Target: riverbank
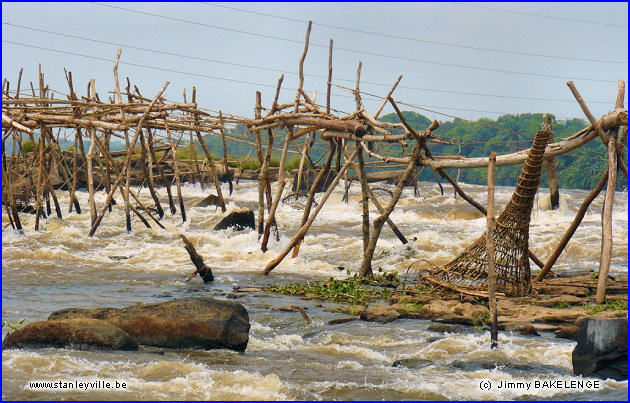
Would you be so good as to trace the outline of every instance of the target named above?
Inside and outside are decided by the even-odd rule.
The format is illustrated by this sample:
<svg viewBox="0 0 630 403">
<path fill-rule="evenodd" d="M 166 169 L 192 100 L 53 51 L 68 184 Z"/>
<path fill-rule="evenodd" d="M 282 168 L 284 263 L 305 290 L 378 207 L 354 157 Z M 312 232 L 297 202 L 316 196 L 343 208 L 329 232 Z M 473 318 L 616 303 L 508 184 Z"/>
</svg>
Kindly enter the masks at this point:
<svg viewBox="0 0 630 403">
<path fill-rule="evenodd" d="M 324 307 L 328 311 L 342 313 L 364 321 L 386 323 L 399 319 L 426 319 L 446 325 L 442 326 L 434 325 L 433 330 L 447 332 L 461 332 L 460 328 L 452 325 L 465 325 L 483 329 L 487 327 L 489 316 L 487 299 L 443 290 L 423 283 L 407 287 L 397 275 L 397 272 L 377 276 L 373 279 L 365 279 L 355 276 L 340 280 L 332 278 L 326 281 L 273 285 L 265 289 L 259 288 L 235 289 L 236 293 L 243 292 L 267 292 L 297 296 L 305 300 L 318 300 L 335 303 Z M 553 332 L 556 337 L 576 340 L 581 322 L 587 317 L 627 317 L 627 278 L 609 281 L 609 295 L 604 304 L 598 305 L 593 301 L 598 280 L 588 273 L 569 277 L 554 278 L 532 284 L 532 295 L 524 297 L 498 297 L 498 317 L 499 329 L 517 332 L 524 335 L 537 335 L 541 332 Z M 299 306 L 287 306 L 278 308 L 299 311 Z M 237 294 L 232 294 L 231 298 L 239 298 Z"/>
</svg>

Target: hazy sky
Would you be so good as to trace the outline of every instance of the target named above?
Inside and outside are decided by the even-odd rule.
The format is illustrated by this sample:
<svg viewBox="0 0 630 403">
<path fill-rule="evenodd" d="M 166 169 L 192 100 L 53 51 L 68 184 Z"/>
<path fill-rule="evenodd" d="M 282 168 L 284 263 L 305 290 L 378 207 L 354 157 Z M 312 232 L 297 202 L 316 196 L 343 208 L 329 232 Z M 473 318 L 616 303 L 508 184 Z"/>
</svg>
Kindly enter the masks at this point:
<svg viewBox="0 0 630 403">
<path fill-rule="evenodd" d="M 383 96 L 401 73 L 403 78 L 393 98 L 446 113 L 472 119 L 509 113 L 550 112 L 561 118 L 584 117 L 565 83 L 571 78 L 597 118 L 614 108 L 617 79 L 628 79 L 628 3 L 219 3 L 112 3 L 108 6 L 91 3 L 2 3 L 2 74 L 15 90 L 19 68 L 24 67 L 23 88 L 29 88 L 28 82 L 37 83 L 37 64 L 41 62 L 47 84 L 64 94 L 68 92 L 63 69 L 72 70 L 76 91 L 84 96 L 89 78 L 96 78 L 96 87 L 103 101 L 114 87 L 112 68 L 118 45 L 124 47 L 119 71 L 122 81 L 127 75 L 146 97 L 153 97 L 165 80 L 171 81 L 166 98 L 181 101 L 184 88 L 197 87 L 199 107 L 252 117 L 256 89 L 262 90 L 263 105 L 270 106 L 278 77 L 285 73 L 281 102 L 294 99 L 299 61 L 308 19 L 313 20 L 311 43 L 305 65 L 305 88 L 311 93 L 317 89 L 317 103 L 325 103 L 329 38 L 334 39 L 333 82 L 353 88 L 358 62 L 363 61 L 361 90 Z M 333 90 L 332 106 L 343 111 L 354 111 L 354 98 L 339 88 Z M 364 95 L 364 107 L 373 113 L 381 101 Z M 433 119 L 451 120 L 443 115 L 417 110 Z"/>
</svg>

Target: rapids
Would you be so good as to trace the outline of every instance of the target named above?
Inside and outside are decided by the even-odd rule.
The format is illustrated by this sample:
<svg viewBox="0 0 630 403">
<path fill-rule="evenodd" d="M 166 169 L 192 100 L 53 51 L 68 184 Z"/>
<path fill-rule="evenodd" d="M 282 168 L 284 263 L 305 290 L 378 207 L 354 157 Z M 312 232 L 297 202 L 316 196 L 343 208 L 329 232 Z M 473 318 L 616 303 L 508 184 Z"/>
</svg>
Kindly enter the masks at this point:
<svg viewBox="0 0 630 403">
<path fill-rule="evenodd" d="M 385 399 L 445 399 L 450 400 L 493 399 L 626 400 L 628 389 L 627 382 L 601 381 L 599 389 L 497 389 L 499 382 L 531 382 L 535 380 L 575 380 L 571 370 L 571 351 L 576 343 L 544 333 L 539 338 L 500 331 L 499 350 L 490 351 L 488 334 L 472 328 L 462 334 L 440 334 L 426 330 L 430 322 L 404 319 L 385 324 L 356 321 L 330 326 L 326 322 L 343 316 L 323 310 L 329 304 L 261 293 L 239 293 L 239 301 L 247 307 L 252 325 L 248 349 L 242 354 L 226 350 L 186 351 L 89 352 L 60 349 L 7 350 L 2 353 L 2 398 L 11 400 L 76 399 L 190 400 Z M 59 192 L 65 218 L 42 220 L 40 233 L 33 231 L 34 216 L 21 213 L 24 235 L 6 228 L 2 235 L 2 320 L 45 320 L 51 311 L 66 307 L 124 306 L 198 294 L 225 298 L 237 284 L 245 288 L 296 232 L 303 212 L 280 203 L 277 215 L 281 237 L 278 243 L 272 236 L 268 253 L 261 253 L 256 231 L 211 231 L 222 215 L 215 207 L 187 208 L 188 222 L 167 212 L 162 222 L 168 230 L 147 229 L 134 217 L 132 233 L 126 234 L 122 201 L 104 219 L 94 237 L 87 237 L 90 223 L 86 191 L 77 192 L 84 214 L 67 213 L 68 192 Z M 411 262 L 416 261 L 406 278 L 411 283 L 415 269 L 446 263 L 484 231 L 485 218 L 445 186 L 444 196 L 434 183 L 420 183 L 420 197 L 414 197 L 412 189 L 406 189 L 391 218 L 410 241 L 410 247 L 401 245 L 389 228 L 384 227 L 372 267 L 405 274 Z M 346 277 L 346 269 L 358 270 L 361 241 L 361 209 L 358 184 L 352 184 L 349 203 L 341 203 L 342 185 L 333 193 L 306 236 L 297 259 L 288 258 L 267 277 L 258 277 L 256 287 L 278 282 Z M 535 204 L 530 231 L 530 249 L 544 261 L 551 253 L 588 191 L 562 190 L 560 211 L 541 210 Z M 603 198 L 601 194 L 594 202 L 566 250 L 554 267 L 555 273 L 597 270 L 601 236 L 600 216 Z M 611 276 L 627 276 L 627 192 L 618 192 L 615 198 Z M 67 381 L 104 380 L 126 382 L 125 390 L 37 390 L 27 387 L 30 381 Z M 215 283 L 205 285 L 197 278 L 189 283 L 183 281 L 194 269 L 177 235 L 181 231 L 191 240 L 215 274 Z M 228 208 L 247 207 L 257 212 L 257 183 L 242 180 L 228 200 Z M 307 325 L 299 313 L 271 311 L 270 307 L 291 303 L 305 306 L 313 322 Z M 187 183 L 182 188 L 187 206 L 213 190 Z M 391 366 L 394 361 L 406 358 L 424 358 L 432 363 L 417 369 Z M 464 190 L 483 205 L 487 199 L 484 186 L 463 185 Z M 498 207 L 505 205 L 514 189 L 498 186 L 495 198 Z M 488 380 L 495 385 L 490 391 L 480 389 L 480 382 Z M 491 360 L 501 363 L 497 368 L 477 365 Z M 106 195 L 98 191 L 95 203 L 101 207 Z M 164 207 L 168 207 L 165 189 L 158 189 Z M 148 201 L 148 190 L 142 189 L 141 198 Z M 371 205 L 371 220 L 378 211 Z M 9 223 L 3 209 L 3 226 Z"/>
</svg>

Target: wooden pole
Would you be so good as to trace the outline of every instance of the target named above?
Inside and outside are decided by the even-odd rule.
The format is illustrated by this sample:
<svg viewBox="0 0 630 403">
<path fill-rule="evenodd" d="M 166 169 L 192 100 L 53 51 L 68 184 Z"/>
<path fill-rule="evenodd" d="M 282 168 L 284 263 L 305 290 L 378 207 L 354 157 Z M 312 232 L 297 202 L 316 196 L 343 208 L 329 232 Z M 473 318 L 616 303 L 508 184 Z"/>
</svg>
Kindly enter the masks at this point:
<svg viewBox="0 0 630 403">
<path fill-rule="evenodd" d="M 166 131 L 168 140 L 172 151 L 173 167 L 177 190 L 177 195 L 180 206 L 180 210 L 182 217 L 182 221 L 185 222 L 186 220 L 186 216 L 184 204 L 181 189 L 181 182 L 179 174 L 178 161 L 176 153 L 176 148 L 174 143 L 169 129 L 168 124 L 166 124 Z"/>
<path fill-rule="evenodd" d="M 310 138 L 310 134 L 307 134 L 305 140 L 302 151 L 301 156 L 298 172 L 297 176 L 296 193 L 300 193 L 301 191 L 302 176 L 303 172 L 304 164 L 306 158 L 306 154 L 308 145 Z"/>
<path fill-rule="evenodd" d="M 377 242 L 385 222 L 389 219 L 389 216 L 393 211 L 402 193 L 405 184 L 408 180 L 415 167 L 415 162 L 413 157 L 409 162 L 407 167 L 401 176 L 399 182 L 389 203 L 379 217 L 374 222 L 372 233 L 369 239 L 369 242 L 365 251 L 360 269 L 360 275 L 371 275 L 372 273 L 371 263 Z M 416 145 L 414 149 L 414 154 L 419 155 L 420 146 Z"/>
<path fill-rule="evenodd" d="M 330 149 L 325 162 L 314 181 L 310 189 L 307 201 L 304 207 L 303 215 L 300 227 L 303 226 L 307 221 L 309 217 L 313 201 L 316 193 L 321 183 L 328 174 L 330 170 L 331 166 L 332 159 L 335 153 L 336 145 L 333 139 L 330 140 Z M 293 249 L 292 258 L 296 258 L 298 255 L 302 240 L 298 240 L 296 244 Z"/>
<path fill-rule="evenodd" d="M 231 195 L 233 190 L 233 186 L 229 169 L 228 162 L 227 147 L 224 127 L 225 125 L 224 119 L 221 110 L 219 110 L 220 134 L 221 134 L 223 149 L 223 154 L 224 176 L 225 180 L 228 182 L 230 195 Z M 257 142 L 261 136 L 258 133 Z"/>
<path fill-rule="evenodd" d="M 608 179 L 603 211 L 602 228 L 602 253 L 600 263 L 597 292 L 596 293 L 596 303 L 600 304 L 604 302 L 606 294 L 607 279 L 611 261 L 612 247 L 612 214 L 613 208 L 618 166 L 617 159 L 617 150 L 616 146 L 618 133 L 617 129 L 609 132 L 608 141 Z M 619 79 L 615 108 L 623 108 L 624 95 L 625 91 L 625 83 Z"/>
<path fill-rule="evenodd" d="M 278 174 L 277 187 L 275 196 L 266 224 L 261 245 L 261 249 L 264 253 L 268 250 L 267 246 L 270 234 L 271 225 L 275 220 L 275 213 L 280 200 L 281 199 L 283 190 L 286 184 L 285 183 L 284 175 L 286 159 L 292 134 L 292 130 L 288 127 L 285 136 L 285 141 L 283 151 L 281 157 Z"/>
<path fill-rule="evenodd" d="M 534 281 L 541 281 L 549 272 L 559 257 L 573 235 L 579 226 L 593 200 L 597 197 L 605 185 L 608 179 L 609 172 L 607 169 L 595 187 L 587 196 L 582 203 L 571 224 L 561 239 L 558 245 L 537 276 Z"/>
<path fill-rule="evenodd" d="M 96 219 L 96 207 L 94 197 L 93 169 L 93 156 L 95 145 L 95 137 L 94 128 L 89 128 L 90 136 L 90 144 L 87 155 L 87 175 L 89 198 L 90 216 L 92 225 Z"/>
<path fill-rule="evenodd" d="M 122 174 L 130 171 L 130 165 L 132 153 L 139 136 L 141 128 L 149 112 L 158 99 L 166 89 L 170 82 L 166 81 L 163 86 L 158 92 L 147 108 L 146 112 L 144 112 L 139 121 L 134 134 L 134 137 L 127 152 L 123 166 L 125 167 L 118 176 L 107 197 L 104 208 L 100 212 L 95 221 L 92 225 L 88 236 L 93 236 L 104 215 L 107 208 L 113 197 L 113 193 L 119 185 L 123 178 Z"/>
<path fill-rule="evenodd" d="M 493 237 L 495 223 L 494 200 L 494 175 L 496 159 L 496 153 L 492 152 L 489 159 L 488 174 L 488 195 L 486 243 L 487 264 L 488 276 L 488 293 L 490 314 L 491 340 L 491 349 L 497 348 L 498 344 L 498 333 L 497 312 L 496 289 L 495 256 L 495 247 Z"/>
<path fill-rule="evenodd" d="M 551 207 L 553 211 L 559 208 L 559 194 L 557 174 L 557 165 L 554 157 L 553 156 L 546 159 L 544 163 L 547 169 L 548 176 L 548 180 L 550 195 Z M 552 132 L 549 142 L 552 143 L 554 142 L 553 135 L 553 127 L 551 117 L 552 116 L 548 114 L 543 114 L 543 121 L 542 130 L 547 130 Z"/>
<path fill-rule="evenodd" d="M 335 177 L 320 201 L 315 210 L 304 225 L 300 228 L 296 234 L 282 252 L 268 264 L 262 273 L 264 275 L 268 275 L 270 271 L 277 267 L 286 256 L 297 243 L 298 241 L 302 240 L 313 222 L 337 184 L 343 174 L 348 168 L 351 162 L 356 156 L 358 150 L 355 150 Z"/>
<path fill-rule="evenodd" d="M 370 229 L 369 216 L 369 198 L 367 188 L 368 187 L 367 182 L 365 167 L 361 145 L 357 141 L 356 145 L 359 170 L 358 174 L 361 186 L 362 206 L 362 227 L 363 249 L 364 256 L 367 250 L 370 237 L 369 233 Z M 364 267 L 362 264 L 362 271 L 359 275 L 368 276 L 372 275 L 371 264 Z"/>
</svg>

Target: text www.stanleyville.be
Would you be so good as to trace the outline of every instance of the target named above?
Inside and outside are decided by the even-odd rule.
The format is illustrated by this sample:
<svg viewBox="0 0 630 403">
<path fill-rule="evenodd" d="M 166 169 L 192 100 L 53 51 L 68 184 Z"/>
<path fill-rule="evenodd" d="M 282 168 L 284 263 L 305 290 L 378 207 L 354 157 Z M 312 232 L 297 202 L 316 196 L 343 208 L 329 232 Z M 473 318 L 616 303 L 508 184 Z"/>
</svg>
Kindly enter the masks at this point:
<svg viewBox="0 0 630 403">
<path fill-rule="evenodd" d="M 72 391 L 110 390 L 125 390 L 128 383 L 116 380 L 108 380 L 106 381 L 102 380 L 80 381 L 77 380 L 73 381 L 66 381 L 60 380 L 58 381 L 32 381 L 27 384 L 26 389 L 35 390 L 54 390 L 61 391 L 65 390 Z"/>
</svg>

